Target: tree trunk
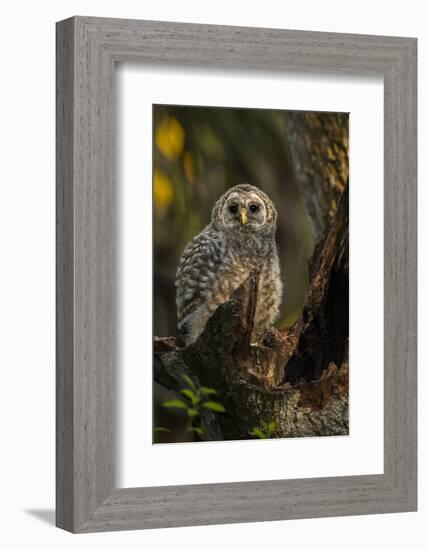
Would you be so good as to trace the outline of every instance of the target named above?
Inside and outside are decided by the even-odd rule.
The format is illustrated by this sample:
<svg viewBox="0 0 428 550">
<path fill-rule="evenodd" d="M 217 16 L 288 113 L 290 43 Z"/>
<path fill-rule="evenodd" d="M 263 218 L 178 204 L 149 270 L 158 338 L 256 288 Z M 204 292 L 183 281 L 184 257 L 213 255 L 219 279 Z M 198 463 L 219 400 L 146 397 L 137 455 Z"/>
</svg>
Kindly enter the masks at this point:
<svg viewBox="0 0 428 550">
<path fill-rule="evenodd" d="M 301 192 L 312 224 L 316 242 L 323 235 L 326 226 L 333 218 L 337 210 L 339 199 L 347 184 L 349 172 L 348 152 L 349 140 L 348 120 L 349 116 L 345 113 L 326 113 L 291 111 L 286 113 L 285 118 L 288 138 L 294 164 L 296 176 L 301 188 Z"/>
<path fill-rule="evenodd" d="M 205 438 L 215 440 L 249 439 L 254 428 L 273 421 L 276 425 L 273 437 L 292 437 L 348 434 L 348 252 L 347 115 L 323 117 L 322 113 L 287 113 L 287 122 L 297 179 L 301 182 L 302 194 L 318 240 L 309 265 L 310 285 L 302 314 L 293 327 L 269 331 L 262 346 L 249 345 L 257 290 L 258 274 L 254 273 L 235 293 L 230 301 L 219 307 L 196 342 L 181 349 L 173 338 L 155 338 L 154 379 L 169 389 L 179 390 L 184 388 L 183 374 L 189 375 L 197 384 L 214 388 L 218 391 L 218 399 L 225 407 L 227 413 L 216 413 L 207 410 L 202 419 Z"/>
</svg>

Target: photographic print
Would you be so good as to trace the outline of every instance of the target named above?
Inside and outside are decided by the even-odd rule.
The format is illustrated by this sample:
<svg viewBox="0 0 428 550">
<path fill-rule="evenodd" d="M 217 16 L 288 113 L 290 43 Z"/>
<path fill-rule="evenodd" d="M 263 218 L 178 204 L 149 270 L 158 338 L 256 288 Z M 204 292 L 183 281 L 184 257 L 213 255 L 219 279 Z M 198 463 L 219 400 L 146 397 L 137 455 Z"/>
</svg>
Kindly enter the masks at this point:
<svg viewBox="0 0 428 550">
<path fill-rule="evenodd" d="M 153 443 L 165 443 L 349 435 L 349 366 L 348 355 L 349 323 L 349 239 L 348 200 L 349 160 L 349 115 L 345 113 L 163 105 L 153 105 L 153 164 L 154 274 Z"/>
</svg>

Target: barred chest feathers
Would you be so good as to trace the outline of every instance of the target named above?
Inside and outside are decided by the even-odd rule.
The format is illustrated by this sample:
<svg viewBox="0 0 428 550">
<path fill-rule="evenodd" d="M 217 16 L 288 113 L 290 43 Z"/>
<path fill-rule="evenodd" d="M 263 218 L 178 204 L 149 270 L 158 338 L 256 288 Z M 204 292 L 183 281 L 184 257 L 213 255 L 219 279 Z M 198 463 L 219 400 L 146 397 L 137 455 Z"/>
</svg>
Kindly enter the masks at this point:
<svg viewBox="0 0 428 550">
<path fill-rule="evenodd" d="M 277 250 L 275 242 L 276 222 L 276 209 L 268 197 L 256 187 L 247 185 L 239 185 L 230 189 L 218 200 L 213 209 L 211 223 L 186 246 L 177 269 L 176 284 L 176 300 L 178 324 L 179 330 L 187 344 L 194 342 L 203 330 L 207 321 L 219 305 L 228 301 L 233 293 L 248 277 L 256 269 L 259 274 L 259 282 L 253 339 L 258 340 L 277 317 L 282 297 L 282 285 Z"/>
</svg>

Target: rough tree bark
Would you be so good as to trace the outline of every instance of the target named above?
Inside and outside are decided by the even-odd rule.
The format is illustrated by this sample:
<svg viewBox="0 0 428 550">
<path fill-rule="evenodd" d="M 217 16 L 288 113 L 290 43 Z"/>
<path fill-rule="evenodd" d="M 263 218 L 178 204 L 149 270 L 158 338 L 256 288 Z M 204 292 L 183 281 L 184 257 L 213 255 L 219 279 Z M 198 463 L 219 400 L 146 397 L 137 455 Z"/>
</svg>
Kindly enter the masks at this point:
<svg viewBox="0 0 428 550">
<path fill-rule="evenodd" d="M 293 327 L 269 332 L 262 345 L 249 345 L 257 291 L 258 276 L 255 272 L 235 293 L 230 301 L 219 307 L 196 342 L 184 348 L 179 347 L 174 338 L 154 338 L 154 379 L 167 388 L 177 390 L 184 388 L 183 373 L 187 374 L 200 385 L 216 388 L 219 400 L 227 411 L 220 415 L 207 410 L 202 420 L 206 439 L 214 440 L 245 439 L 252 437 L 249 432 L 263 422 L 276 421 L 275 437 L 343 435 L 348 433 L 348 209 L 347 162 L 347 115 L 338 115 L 333 118 L 314 113 L 291 113 L 287 122 L 292 140 L 304 140 L 291 148 L 297 176 L 302 185 L 302 193 L 316 234 L 319 238 L 309 265 L 310 284 L 302 314 Z M 324 165 L 326 153 L 329 161 L 327 169 Z"/>
<path fill-rule="evenodd" d="M 348 153 L 349 141 L 348 122 L 349 116 L 345 113 L 327 113 L 290 111 L 285 116 L 288 139 L 296 174 L 313 229 L 316 241 L 323 235 L 327 223 L 332 220 L 336 212 L 339 199 L 347 184 L 349 171 Z"/>
</svg>

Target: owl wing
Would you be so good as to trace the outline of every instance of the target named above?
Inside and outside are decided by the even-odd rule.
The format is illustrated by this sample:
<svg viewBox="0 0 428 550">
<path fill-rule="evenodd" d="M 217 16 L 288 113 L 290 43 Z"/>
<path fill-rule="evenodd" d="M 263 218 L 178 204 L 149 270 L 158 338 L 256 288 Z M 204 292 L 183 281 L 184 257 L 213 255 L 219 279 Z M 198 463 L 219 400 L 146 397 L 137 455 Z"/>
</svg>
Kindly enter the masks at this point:
<svg viewBox="0 0 428 550">
<path fill-rule="evenodd" d="M 187 245 L 181 258 L 177 271 L 175 284 L 177 288 L 176 297 L 178 328 L 181 334 L 185 337 L 189 333 L 191 320 L 195 311 L 210 300 L 213 287 L 217 278 L 225 251 L 225 245 L 219 234 L 208 226 Z"/>
</svg>

